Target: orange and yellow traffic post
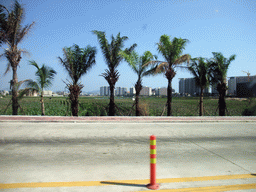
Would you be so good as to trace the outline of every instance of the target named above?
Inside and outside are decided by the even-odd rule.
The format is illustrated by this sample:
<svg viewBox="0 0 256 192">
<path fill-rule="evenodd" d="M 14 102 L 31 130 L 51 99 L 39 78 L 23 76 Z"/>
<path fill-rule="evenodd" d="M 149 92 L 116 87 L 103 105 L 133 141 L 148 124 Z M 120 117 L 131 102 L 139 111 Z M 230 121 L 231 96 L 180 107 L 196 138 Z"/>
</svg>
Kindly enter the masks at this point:
<svg viewBox="0 0 256 192">
<path fill-rule="evenodd" d="M 156 137 L 155 135 L 151 135 L 150 138 L 150 184 L 147 185 L 147 188 L 156 190 L 157 189 L 159 188 L 159 184 L 156 183 Z"/>
</svg>

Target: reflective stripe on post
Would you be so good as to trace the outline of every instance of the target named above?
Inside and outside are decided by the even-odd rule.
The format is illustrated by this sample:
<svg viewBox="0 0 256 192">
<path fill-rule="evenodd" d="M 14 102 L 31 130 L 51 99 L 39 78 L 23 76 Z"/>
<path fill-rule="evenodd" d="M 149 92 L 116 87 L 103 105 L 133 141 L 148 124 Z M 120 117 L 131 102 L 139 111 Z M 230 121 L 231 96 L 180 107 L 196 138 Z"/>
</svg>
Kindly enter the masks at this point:
<svg viewBox="0 0 256 192">
<path fill-rule="evenodd" d="M 159 184 L 156 183 L 156 136 L 152 135 L 150 137 L 150 184 L 147 185 L 147 188 L 156 190 L 157 189 L 159 188 Z"/>
</svg>

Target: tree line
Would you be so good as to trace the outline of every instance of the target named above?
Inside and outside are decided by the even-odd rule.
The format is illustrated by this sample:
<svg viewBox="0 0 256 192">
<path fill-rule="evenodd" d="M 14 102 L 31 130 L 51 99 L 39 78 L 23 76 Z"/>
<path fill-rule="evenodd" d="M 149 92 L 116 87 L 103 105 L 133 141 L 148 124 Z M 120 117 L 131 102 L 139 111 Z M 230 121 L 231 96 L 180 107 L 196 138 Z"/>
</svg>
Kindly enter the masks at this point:
<svg viewBox="0 0 256 192">
<path fill-rule="evenodd" d="M 217 90 L 219 94 L 218 109 L 219 107 L 219 116 L 225 116 L 226 105 L 225 100 L 226 92 L 227 88 L 226 83 L 227 71 L 231 62 L 236 59 L 236 55 L 232 55 L 226 59 L 221 52 L 213 52 L 213 57 L 209 59 L 200 57 L 196 58 L 192 58 L 189 54 L 182 54 L 186 46 L 189 41 L 186 39 L 171 37 L 165 34 L 161 36 L 157 46 L 157 51 L 163 56 L 164 61 L 158 60 L 156 55 L 153 55 L 150 51 L 146 51 L 140 56 L 135 50 L 137 43 L 127 48 L 123 48 L 128 36 L 121 36 L 119 32 L 115 38 L 112 34 L 110 43 L 106 37 L 106 33 L 101 31 L 93 30 L 92 33 L 96 36 L 106 63 L 107 68 L 101 75 L 108 82 L 110 89 L 110 98 L 108 116 L 114 116 L 116 107 L 114 99 L 114 93 L 115 85 L 120 76 L 118 67 L 122 61 L 127 62 L 131 68 L 137 75 L 137 80 L 135 84 L 136 95 L 134 104 L 136 112 L 136 116 L 140 116 L 141 112 L 139 102 L 139 96 L 142 89 L 142 77 L 163 74 L 167 80 L 167 116 L 172 116 L 172 81 L 177 72 L 176 67 L 185 68 L 194 76 L 197 86 L 201 87 L 199 115 L 202 116 L 204 111 L 203 102 L 203 90 L 211 85 L 217 85 Z M 0 46 L 4 45 L 8 46 L 0 56 L 6 58 L 8 62 L 5 74 L 12 69 L 13 77 L 11 81 L 12 97 L 12 114 L 17 116 L 19 105 L 18 101 L 24 95 L 26 90 L 37 90 L 40 94 L 40 98 L 42 115 L 45 115 L 44 105 L 43 90 L 51 85 L 54 77 L 57 73 L 54 69 L 43 64 L 41 68 L 35 61 L 29 61 L 29 64 L 37 68 L 36 74 L 37 81 L 30 80 L 18 81 L 17 72 L 17 68 L 22 58 L 20 54 L 26 54 L 26 51 L 18 47 L 19 43 L 25 38 L 36 22 L 23 26 L 22 25 L 24 18 L 24 9 L 17 0 L 16 0 L 11 10 L 0 4 Z M 69 99 L 71 104 L 72 116 L 78 116 L 79 96 L 83 87 L 79 81 L 81 77 L 87 74 L 96 63 L 95 59 L 97 52 L 96 47 L 89 46 L 82 48 L 75 44 L 72 47 L 63 47 L 63 57 L 57 57 L 60 63 L 68 73 L 70 80 L 64 81 L 69 91 Z M 19 93 L 20 84 L 24 84 L 27 88 Z"/>
</svg>

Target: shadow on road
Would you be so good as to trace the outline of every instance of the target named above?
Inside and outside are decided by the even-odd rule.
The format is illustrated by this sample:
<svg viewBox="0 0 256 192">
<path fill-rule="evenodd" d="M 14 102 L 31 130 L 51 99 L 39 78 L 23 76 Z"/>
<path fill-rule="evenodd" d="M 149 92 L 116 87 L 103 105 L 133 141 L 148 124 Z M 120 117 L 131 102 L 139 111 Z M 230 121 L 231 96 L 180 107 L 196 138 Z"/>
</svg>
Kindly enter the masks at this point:
<svg viewBox="0 0 256 192">
<path fill-rule="evenodd" d="M 144 184 L 146 185 L 139 184 L 127 183 L 111 182 L 107 182 L 104 181 L 100 182 L 100 183 L 104 184 L 117 185 L 128 186 L 141 187 L 145 187 L 148 185 Z"/>
</svg>

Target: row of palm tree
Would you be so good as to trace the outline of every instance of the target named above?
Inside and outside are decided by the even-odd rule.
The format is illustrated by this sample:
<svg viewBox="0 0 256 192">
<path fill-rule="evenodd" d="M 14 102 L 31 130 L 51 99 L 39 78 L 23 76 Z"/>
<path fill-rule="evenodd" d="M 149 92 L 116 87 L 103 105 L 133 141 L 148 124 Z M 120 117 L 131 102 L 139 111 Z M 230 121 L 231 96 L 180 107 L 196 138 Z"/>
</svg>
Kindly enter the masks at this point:
<svg viewBox="0 0 256 192">
<path fill-rule="evenodd" d="M 201 58 L 203 57 L 195 58 L 191 59 L 190 65 L 189 65 L 188 69 L 192 74 L 194 77 L 197 86 L 201 89 L 199 106 L 199 116 L 203 116 L 204 109 L 203 104 L 203 92 L 205 88 L 209 87 L 209 85 L 216 85 L 217 83 L 217 90 L 219 93 L 219 99 L 218 104 L 219 112 L 219 116 L 225 116 L 226 105 L 225 101 L 225 97 L 227 88 L 226 83 L 227 71 L 230 64 L 233 60 L 235 60 L 236 55 L 233 55 L 229 57 L 229 59 L 225 58 L 222 53 L 213 52 L 213 58 L 211 59 Z"/>
<path fill-rule="evenodd" d="M 138 76 L 137 82 L 135 83 L 136 95 L 135 103 L 137 116 L 141 115 L 139 104 L 139 95 L 142 88 L 142 77 L 150 75 L 164 74 L 168 82 L 167 91 L 167 116 L 172 116 L 172 81 L 176 74 L 176 67 L 186 68 L 194 75 L 197 85 L 201 87 L 200 104 L 200 110 L 199 115 L 203 115 L 203 90 L 211 84 L 217 84 L 217 89 L 219 93 L 219 115 L 224 117 L 226 108 L 225 95 L 227 89 L 226 84 L 226 77 L 228 68 L 231 62 L 236 58 L 234 54 L 228 59 L 224 57 L 221 53 L 213 52 L 213 59 L 197 58 L 193 58 L 188 54 L 182 54 L 189 40 L 175 37 L 171 40 L 169 35 L 162 35 L 156 48 L 166 61 L 159 61 L 155 55 L 148 51 L 144 52 L 143 56 L 139 56 L 134 50 L 138 44 L 134 44 L 128 48 L 124 48 L 124 42 L 129 38 L 125 36 L 121 37 L 119 32 L 115 38 L 112 34 L 110 44 L 107 39 L 105 32 L 95 30 L 91 32 L 96 35 L 108 68 L 101 74 L 106 80 L 110 87 L 110 99 L 108 115 L 115 116 L 115 108 L 114 93 L 115 85 L 120 76 L 117 68 L 124 59 L 130 65 L 132 69 Z M 18 48 L 18 44 L 22 41 L 35 23 L 22 27 L 21 24 L 24 14 L 23 9 L 17 0 L 16 0 L 12 11 L 10 11 L 1 5 L 0 8 L 0 44 L 7 44 L 8 47 L 1 56 L 5 56 L 8 61 L 6 73 L 12 68 L 13 72 L 13 78 L 11 82 L 12 88 L 12 103 L 13 115 L 17 115 L 19 106 L 18 101 L 18 89 L 17 68 L 21 59 L 21 53 L 27 53 L 23 50 Z M 63 58 L 58 57 L 59 61 L 68 73 L 71 81 L 64 81 L 70 92 L 69 97 L 71 102 L 72 116 L 78 116 L 78 98 L 83 86 L 79 81 L 82 76 L 86 74 L 96 63 L 95 59 L 96 53 L 96 47 L 87 46 L 85 49 L 81 48 L 77 45 L 63 48 Z M 41 91 L 41 101 L 42 115 L 44 115 L 43 88 L 50 86 L 56 72 L 51 68 L 44 65 L 40 68 L 34 60 L 29 63 L 37 68 L 36 76 L 38 77 L 38 81 L 26 80 L 28 86 L 32 89 Z M 186 66 L 181 64 L 187 64 Z"/>
</svg>

